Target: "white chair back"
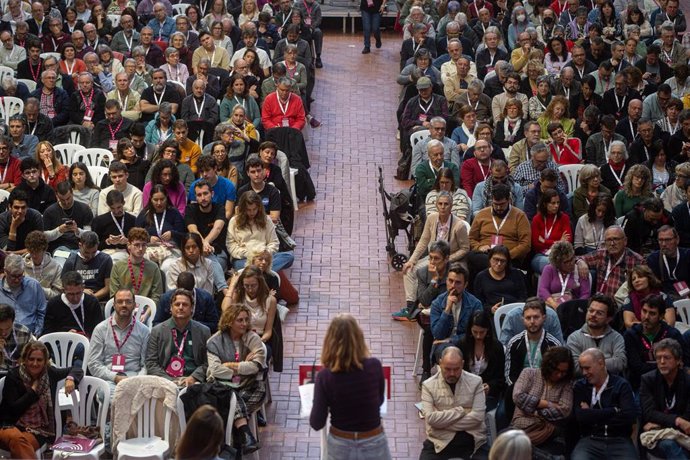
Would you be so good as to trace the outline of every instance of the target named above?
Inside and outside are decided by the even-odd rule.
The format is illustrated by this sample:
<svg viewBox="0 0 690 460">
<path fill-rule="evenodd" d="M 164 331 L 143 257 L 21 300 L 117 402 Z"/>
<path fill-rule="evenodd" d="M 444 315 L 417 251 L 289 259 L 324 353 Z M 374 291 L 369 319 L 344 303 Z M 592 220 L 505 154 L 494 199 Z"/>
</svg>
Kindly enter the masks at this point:
<svg viewBox="0 0 690 460">
<path fill-rule="evenodd" d="M 144 323 L 151 329 L 153 325 L 153 320 L 156 314 L 157 308 L 156 303 L 151 299 L 145 296 L 135 295 L 135 301 L 136 307 L 135 314 L 137 319 L 141 321 L 143 312 L 147 310 L 148 315 L 145 319 Z M 106 318 L 111 316 L 113 310 L 114 298 L 110 298 L 107 302 L 104 308 L 104 313 Z"/>
<path fill-rule="evenodd" d="M 108 14 L 107 16 L 110 20 L 113 28 L 117 28 L 119 25 L 121 19 L 121 15 L 117 14 Z"/>
<path fill-rule="evenodd" d="M 0 83 L 1 83 L 3 78 L 8 75 L 10 76 L 14 76 L 14 70 L 11 68 L 7 66 L 0 66 Z"/>
<path fill-rule="evenodd" d="M 103 166 L 108 167 L 113 160 L 114 162 L 114 156 L 112 152 L 108 150 L 100 148 L 88 148 L 74 152 L 73 161 L 82 161 L 88 166 Z"/>
<path fill-rule="evenodd" d="M 8 125 L 9 124 L 9 120 L 12 116 L 22 114 L 24 109 L 24 102 L 20 98 L 9 96 L 4 97 L 0 98 L 1 101 L 0 106 L 0 118 L 4 119 Z"/>
<path fill-rule="evenodd" d="M 54 151 L 64 166 L 65 165 L 71 165 L 73 162 L 73 157 L 75 152 L 86 149 L 82 145 L 76 144 L 66 143 L 58 144 L 53 146 Z"/>
<path fill-rule="evenodd" d="M 173 4 L 172 7 L 173 13 L 174 15 L 178 15 L 185 14 L 186 8 L 190 6 L 188 3 L 180 3 L 176 4 Z"/>
<path fill-rule="evenodd" d="M 37 84 L 35 81 L 28 79 L 17 79 L 17 81 L 25 84 L 30 92 L 32 92 L 37 88 Z"/>
<path fill-rule="evenodd" d="M 500 336 L 502 326 L 502 322 L 505 316 L 511 311 L 517 308 L 524 308 L 524 302 L 518 302 L 504 305 L 498 308 L 494 314 L 494 323 L 497 340 Z"/>
<path fill-rule="evenodd" d="M 57 332 L 43 335 L 38 340 L 43 343 L 51 350 L 55 366 L 60 367 L 68 367 L 72 366 L 75 352 L 78 345 L 81 344 L 84 348 L 84 355 L 82 363 L 82 369 L 86 371 L 90 346 L 89 341 L 85 336 L 71 332 Z"/>
<path fill-rule="evenodd" d="M 69 132 L 69 137 L 70 143 L 75 144 L 80 144 L 81 146 L 81 135 L 79 131 L 77 130 L 73 130 Z"/>
<path fill-rule="evenodd" d="M 101 166 L 93 166 L 87 165 L 87 168 L 92 178 L 95 185 L 99 187 L 104 176 L 108 175 L 108 168 Z"/>
<path fill-rule="evenodd" d="M 677 312 L 680 317 L 680 321 L 686 325 L 690 325 L 690 299 L 682 299 L 674 302 L 673 304 Z"/>
<path fill-rule="evenodd" d="M 578 181 L 580 172 L 584 165 L 580 164 L 574 164 L 570 165 L 562 165 L 558 167 L 560 174 L 562 174 L 565 179 L 568 186 L 568 192 L 572 194 L 579 185 Z"/>
<path fill-rule="evenodd" d="M 9 193 L 7 190 L 1 189 L 0 190 L 0 204 L 9 198 Z"/>
</svg>

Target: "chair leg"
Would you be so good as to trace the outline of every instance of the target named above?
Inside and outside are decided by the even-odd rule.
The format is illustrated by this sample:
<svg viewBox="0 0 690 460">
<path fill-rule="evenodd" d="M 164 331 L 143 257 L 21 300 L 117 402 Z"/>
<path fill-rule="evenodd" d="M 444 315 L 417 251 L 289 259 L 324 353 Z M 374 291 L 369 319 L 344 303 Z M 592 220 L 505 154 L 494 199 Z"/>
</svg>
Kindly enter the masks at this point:
<svg viewBox="0 0 690 460">
<path fill-rule="evenodd" d="M 423 331 L 421 328 L 418 336 L 417 351 L 416 349 L 415 359 L 412 371 L 412 378 L 415 378 L 417 374 L 417 369 L 419 365 L 423 350 Z"/>
</svg>

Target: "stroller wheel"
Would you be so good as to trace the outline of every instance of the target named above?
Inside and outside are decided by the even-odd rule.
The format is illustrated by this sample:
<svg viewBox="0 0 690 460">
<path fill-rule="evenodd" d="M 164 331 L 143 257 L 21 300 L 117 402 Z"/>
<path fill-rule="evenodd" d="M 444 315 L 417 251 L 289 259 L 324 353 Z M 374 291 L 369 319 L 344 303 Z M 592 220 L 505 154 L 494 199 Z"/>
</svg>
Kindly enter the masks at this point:
<svg viewBox="0 0 690 460">
<path fill-rule="evenodd" d="M 405 255 L 400 253 L 397 253 L 392 257 L 391 262 L 391 266 L 397 271 L 401 271 L 403 267 L 403 266 L 408 260 L 408 256 Z"/>
</svg>

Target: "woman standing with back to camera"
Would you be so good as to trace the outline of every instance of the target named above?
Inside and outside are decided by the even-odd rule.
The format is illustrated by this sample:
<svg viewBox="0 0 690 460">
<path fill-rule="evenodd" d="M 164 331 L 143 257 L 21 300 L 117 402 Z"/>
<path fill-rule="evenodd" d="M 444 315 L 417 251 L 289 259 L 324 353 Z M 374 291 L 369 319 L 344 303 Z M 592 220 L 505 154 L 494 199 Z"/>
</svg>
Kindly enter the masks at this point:
<svg viewBox="0 0 690 460">
<path fill-rule="evenodd" d="M 356 458 L 360 460 L 391 460 L 386 436 L 381 424 L 380 407 L 385 397 L 385 382 L 381 363 L 378 359 L 371 357 L 364 340 L 363 333 L 355 318 L 349 314 L 340 314 L 331 321 L 325 337 L 321 357 L 323 368 L 317 375 L 315 380 L 314 399 L 310 420 L 311 427 L 316 431 L 324 428 L 329 412 L 331 416 L 331 424 L 327 443 L 329 460 Z"/>
</svg>

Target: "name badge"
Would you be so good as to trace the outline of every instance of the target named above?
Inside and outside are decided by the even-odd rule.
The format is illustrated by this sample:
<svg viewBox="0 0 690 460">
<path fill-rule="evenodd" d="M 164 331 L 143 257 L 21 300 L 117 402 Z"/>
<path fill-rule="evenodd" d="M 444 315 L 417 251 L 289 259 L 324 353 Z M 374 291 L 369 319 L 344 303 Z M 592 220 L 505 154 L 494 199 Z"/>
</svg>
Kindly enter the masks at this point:
<svg viewBox="0 0 690 460">
<path fill-rule="evenodd" d="M 687 283 L 683 281 L 679 281 L 679 282 L 674 283 L 674 287 L 678 293 L 681 297 L 686 297 L 689 293 L 690 295 L 690 287 L 689 289 Z"/>
<path fill-rule="evenodd" d="M 305 18 L 305 21 L 304 21 L 307 26 L 311 26 L 312 22 L 311 18 L 309 17 Z"/>
<path fill-rule="evenodd" d="M 109 149 L 114 152 L 117 150 L 118 141 L 116 140 L 110 140 L 109 143 Z"/>
<path fill-rule="evenodd" d="M 125 366 L 126 360 L 125 356 L 120 354 L 113 355 L 112 362 L 111 370 L 117 373 L 126 371 L 125 370 Z"/>
<path fill-rule="evenodd" d="M 166 373 L 170 376 L 174 378 L 178 378 L 183 376 L 184 366 L 185 368 L 185 361 L 183 357 L 173 356 L 170 361 L 166 369 Z"/>
<path fill-rule="evenodd" d="M 288 127 L 290 126 L 289 121 L 290 120 L 286 117 L 283 117 L 282 119 L 281 126 L 284 127 Z"/>
<path fill-rule="evenodd" d="M 420 114 L 418 118 L 420 122 L 426 122 L 427 120 L 427 115 L 425 114 Z"/>
<path fill-rule="evenodd" d="M 85 112 L 84 117 L 84 121 L 92 121 L 94 115 L 94 111 L 91 109 L 87 109 Z"/>
<path fill-rule="evenodd" d="M 491 248 L 493 248 L 499 245 L 502 245 L 503 243 L 503 236 L 499 235 L 493 235 L 491 241 Z"/>
</svg>

